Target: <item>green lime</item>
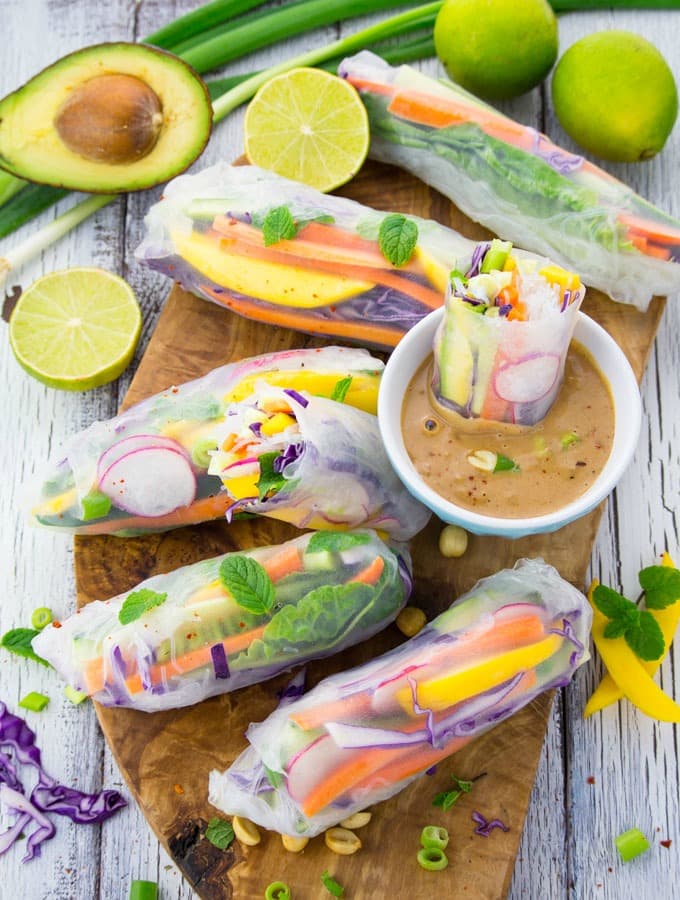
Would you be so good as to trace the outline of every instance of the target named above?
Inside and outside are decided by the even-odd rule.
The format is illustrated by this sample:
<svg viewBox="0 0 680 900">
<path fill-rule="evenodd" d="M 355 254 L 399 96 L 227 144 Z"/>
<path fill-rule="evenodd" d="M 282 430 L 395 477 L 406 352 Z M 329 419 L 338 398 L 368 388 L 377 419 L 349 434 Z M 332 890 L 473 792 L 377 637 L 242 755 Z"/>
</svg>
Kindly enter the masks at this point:
<svg viewBox="0 0 680 900">
<path fill-rule="evenodd" d="M 436 53 L 451 79 L 478 96 L 492 100 L 506 99 L 526 92 L 536 86 L 546 77 L 557 57 L 558 49 L 557 19 L 547 0 L 445 0 L 436 20 L 434 34 Z"/>
<path fill-rule="evenodd" d="M 29 374 L 48 386 L 66 390 L 85 390 L 105 384 L 117 378 L 131 362 L 141 331 L 141 311 L 131 287 L 120 277 L 98 268 L 75 268 L 44 275 L 23 292 L 10 318 L 9 327 L 10 344 L 18 362 Z"/>
<path fill-rule="evenodd" d="M 369 130 L 367 113 L 356 90 L 346 81 L 322 70 L 311 68 L 297 68 L 272 79 L 262 86 L 249 105 L 244 121 L 246 155 L 251 163 L 311 186 L 321 191 L 330 191 L 351 179 L 359 169 L 367 156 L 369 145 Z"/>
<path fill-rule="evenodd" d="M 678 94 L 673 74 L 661 53 L 646 39 L 636 34 L 619 30 L 611 30 L 592 34 L 579 40 L 566 51 L 556 66 L 552 83 L 552 95 L 555 112 L 564 130 L 584 149 L 606 160 L 632 162 L 651 158 L 662 149 L 673 127 L 678 111 Z"/>
</svg>

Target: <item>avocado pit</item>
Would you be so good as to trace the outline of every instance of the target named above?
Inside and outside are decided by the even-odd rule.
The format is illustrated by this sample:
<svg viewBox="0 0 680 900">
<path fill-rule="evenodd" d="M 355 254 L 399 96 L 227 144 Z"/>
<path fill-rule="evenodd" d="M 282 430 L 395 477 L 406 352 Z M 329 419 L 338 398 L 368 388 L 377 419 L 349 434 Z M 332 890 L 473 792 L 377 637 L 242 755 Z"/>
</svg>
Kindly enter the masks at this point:
<svg viewBox="0 0 680 900">
<path fill-rule="evenodd" d="M 69 150 L 90 161 L 123 165 L 133 163 L 149 154 L 158 141 L 164 121 L 163 108 L 157 93 L 139 77 L 126 74 L 106 74 L 91 78 L 75 88 L 69 97 L 58 110 L 54 120 L 54 126 L 61 140 Z"/>
</svg>

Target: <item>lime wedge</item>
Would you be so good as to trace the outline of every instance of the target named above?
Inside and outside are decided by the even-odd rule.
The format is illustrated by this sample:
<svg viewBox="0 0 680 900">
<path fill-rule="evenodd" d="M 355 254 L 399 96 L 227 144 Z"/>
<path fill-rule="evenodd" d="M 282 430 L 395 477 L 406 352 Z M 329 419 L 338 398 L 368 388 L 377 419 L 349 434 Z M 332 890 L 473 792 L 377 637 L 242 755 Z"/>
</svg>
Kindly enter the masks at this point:
<svg viewBox="0 0 680 900">
<path fill-rule="evenodd" d="M 131 287 L 119 277 L 98 268 L 75 268 L 42 276 L 23 292 L 10 318 L 9 327 L 10 344 L 18 362 L 28 373 L 44 384 L 58 389 L 80 391 L 103 385 L 117 378 L 131 362 L 141 332 L 141 311 Z"/>
<path fill-rule="evenodd" d="M 369 130 L 367 114 L 356 90 L 346 81 L 324 71 L 312 68 L 298 68 L 273 78 L 261 87 L 249 105 L 245 118 L 245 153 L 251 163 L 281 175 L 304 183 L 322 191 L 329 191 L 345 183 L 355 175 L 367 156 L 369 145 Z"/>
</svg>

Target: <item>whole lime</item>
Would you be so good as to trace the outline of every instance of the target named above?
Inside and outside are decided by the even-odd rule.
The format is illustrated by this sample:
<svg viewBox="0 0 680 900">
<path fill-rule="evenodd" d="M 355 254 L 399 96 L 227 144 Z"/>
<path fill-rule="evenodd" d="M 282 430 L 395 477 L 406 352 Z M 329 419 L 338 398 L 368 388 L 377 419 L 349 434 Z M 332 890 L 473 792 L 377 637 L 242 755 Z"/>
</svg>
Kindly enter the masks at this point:
<svg viewBox="0 0 680 900">
<path fill-rule="evenodd" d="M 633 162 L 651 158 L 662 149 L 673 127 L 678 111 L 678 94 L 673 74 L 661 53 L 645 38 L 627 31 L 611 30 L 592 34 L 579 40 L 568 49 L 556 66 L 552 83 L 552 95 L 555 112 L 563 128 L 581 147 L 599 157 L 611 161 Z"/>
<path fill-rule="evenodd" d="M 493 100 L 504 99 L 519 95 L 533 88 L 545 78 L 557 58 L 558 48 L 557 19 L 547 0 L 445 0 L 435 22 L 434 37 L 436 53 L 451 79 L 478 96 Z"/>
</svg>

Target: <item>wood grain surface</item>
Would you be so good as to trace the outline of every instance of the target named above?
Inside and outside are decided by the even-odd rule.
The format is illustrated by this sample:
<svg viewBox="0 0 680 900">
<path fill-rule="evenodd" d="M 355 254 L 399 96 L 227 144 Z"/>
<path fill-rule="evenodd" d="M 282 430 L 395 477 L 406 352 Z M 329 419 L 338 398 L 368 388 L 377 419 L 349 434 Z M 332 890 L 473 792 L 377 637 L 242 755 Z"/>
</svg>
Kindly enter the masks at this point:
<svg viewBox="0 0 680 900">
<path fill-rule="evenodd" d="M 585 721 L 582 707 L 603 673 L 597 654 L 554 701 L 508 895 L 509 900 L 663 900 L 680 894 L 680 769 L 677 726 L 650 720 L 624 701 Z M 62 535 L 28 527 L 23 514 L 26 486 L 39 477 L 47 461 L 73 433 L 116 412 L 154 330 L 168 290 L 165 278 L 136 264 L 132 253 L 142 238 L 144 213 L 160 194 L 159 188 L 120 198 L 17 272 L 9 284 L 27 284 L 46 272 L 81 265 L 97 265 L 124 276 L 135 288 L 144 316 L 143 333 L 133 366 L 116 382 L 93 391 L 74 394 L 50 390 L 28 377 L 15 362 L 6 339 L 0 341 L 0 372 L 3 431 L 0 448 L 0 631 L 27 624 L 35 607 L 48 604 L 58 618 L 72 613 L 75 601 L 72 540 Z M 587 573 L 635 597 L 638 569 L 653 562 L 664 548 L 680 556 L 680 302 L 668 302 L 643 381 L 643 429 L 635 458 L 604 509 Z M 127 900 L 131 879 L 146 878 L 158 883 L 161 900 L 195 900 L 195 893 L 147 825 L 138 806 L 134 802 L 101 826 L 75 826 L 60 818 L 56 837 L 44 845 L 41 859 L 23 866 L 21 846 L 0 857 L 1 900 Z M 85 45 L 105 40 L 136 40 L 198 5 L 201 0 L 80 0 L 2 0 L 3 51 L 0 55 L 0 95 L 13 90 L 54 60 Z M 125 788 L 116 762 L 102 735 L 91 703 L 73 707 L 64 697 L 56 673 L 0 653 L 0 694 L 12 710 L 27 692 L 37 690 L 51 697 L 44 713 L 27 715 L 50 771 L 66 783 L 94 792 L 104 786 Z M 560 55 L 583 35 L 616 27 L 641 34 L 659 48 L 680 84 L 680 10 L 600 10 L 566 13 L 558 17 Z M 669 214 L 680 218 L 680 126 L 676 126 L 661 154 L 642 164 L 598 163 Z M 215 77 L 259 69 L 331 41 L 390 14 L 385 13 L 286 39 L 214 73 Z M 579 152 L 554 117 L 548 79 L 540 88 L 499 106 L 507 115 L 544 132 L 568 150 Z M 194 170 L 243 152 L 243 107 L 222 121 Z M 619 863 L 612 837 L 633 826 L 644 829 L 653 849 L 631 865 Z M 673 646 L 657 677 L 665 691 L 680 698 L 680 656 Z M 46 225 L 74 204 L 69 197 L 37 218 L 36 227 Z M 32 234 L 32 224 L 0 242 L 0 255 Z M 434 58 L 416 65 L 422 71 L 439 78 L 444 71 Z M 0 831 L 14 820 L 0 808 Z M 626 307 L 611 307 L 614 318 L 627 314 Z M 659 844 L 664 838 L 673 840 L 670 850 Z"/>
<path fill-rule="evenodd" d="M 216 850 L 202 835 L 214 811 L 206 799 L 210 769 L 225 769 L 245 746 L 244 732 L 251 721 L 260 721 L 276 706 L 278 693 L 288 676 L 213 699 L 193 707 L 154 715 L 97 706 L 98 718 L 119 766 L 151 826 L 203 900 L 260 899 L 268 882 L 281 878 L 293 884 L 299 900 L 318 897 L 320 873 L 328 868 L 357 900 L 366 900 L 381 889 L 390 896 L 429 900 L 432 889 L 431 875 L 420 870 L 415 859 L 421 828 L 428 823 L 447 825 L 453 833 L 448 869 L 439 875 L 438 886 L 448 897 L 492 900 L 507 893 L 550 708 L 550 697 L 544 697 L 457 754 L 451 764 L 440 765 L 436 774 L 376 808 L 370 826 L 361 832 L 366 847 L 354 857 L 335 857 L 318 837 L 298 857 L 285 852 L 277 835 L 270 834 L 254 849 L 235 843 L 227 854 Z M 128 405 L 231 361 L 264 352 L 321 343 L 302 334 L 246 320 L 174 287 L 123 404 Z M 111 536 L 76 537 L 74 558 L 79 603 L 106 598 L 135 586 L 142 579 L 225 551 L 282 541 L 295 533 L 291 527 L 268 519 L 235 523 L 215 522 L 162 534 L 122 540 Z M 582 587 L 601 509 L 551 535 L 538 535 L 516 540 L 472 536 L 466 554 L 459 560 L 444 559 L 436 547 L 441 524 L 435 519 L 413 540 L 414 602 L 433 617 L 481 577 L 515 563 L 518 558 L 542 556 L 574 584 Z M 489 233 L 465 218 L 449 201 L 400 169 L 368 162 L 343 193 L 372 207 L 377 205 L 438 220 L 473 238 L 486 237 Z M 591 292 L 586 308 L 621 344 L 640 379 L 664 304 L 658 299 L 644 315 Z M 393 625 L 387 632 L 334 658 L 309 665 L 310 681 L 369 659 L 398 642 L 398 632 Z M 432 796 L 448 784 L 451 771 L 467 779 L 485 772 L 471 795 L 446 814 L 432 807 Z M 485 840 L 474 835 L 470 814 L 473 808 L 503 819 L 511 829 Z"/>
</svg>

